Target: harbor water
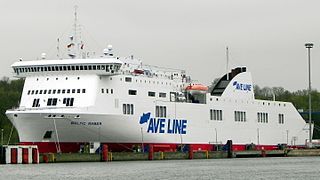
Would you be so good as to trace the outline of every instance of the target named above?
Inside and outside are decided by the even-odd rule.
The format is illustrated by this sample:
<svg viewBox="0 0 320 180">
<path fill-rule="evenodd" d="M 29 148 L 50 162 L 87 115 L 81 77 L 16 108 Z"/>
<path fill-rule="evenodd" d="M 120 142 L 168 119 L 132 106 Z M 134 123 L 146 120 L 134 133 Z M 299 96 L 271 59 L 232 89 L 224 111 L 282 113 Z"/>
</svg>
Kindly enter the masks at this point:
<svg viewBox="0 0 320 180">
<path fill-rule="evenodd" d="M 301 179 L 316 180 L 320 179 L 320 157 L 274 157 L 272 158 L 248 158 L 224 159 L 181 160 L 135 161 L 107 162 L 85 163 L 62 163 L 23 165 L 0 165 L 0 175 L 1 179 L 15 180 L 22 179 L 73 179 L 77 180 L 82 179 L 90 179 L 94 180 L 99 179 L 135 179 L 139 180 L 144 179 L 221 179 L 225 180 L 234 179 L 241 179 L 245 180 L 252 179 Z"/>
</svg>

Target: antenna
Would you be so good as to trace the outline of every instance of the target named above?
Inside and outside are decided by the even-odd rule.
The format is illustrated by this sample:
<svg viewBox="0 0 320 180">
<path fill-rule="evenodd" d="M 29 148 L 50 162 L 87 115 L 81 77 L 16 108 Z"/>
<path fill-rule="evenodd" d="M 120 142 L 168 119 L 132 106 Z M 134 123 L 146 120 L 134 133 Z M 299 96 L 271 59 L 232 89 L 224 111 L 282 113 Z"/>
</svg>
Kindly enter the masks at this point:
<svg viewBox="0 0 320 180">
<path fill-rule="evenodd" d="M 78 22 L 77 11 L 78 7 L 76 4 L 74 7 L 74 41 L 76 48 L 75 46 L 76 50 L 76 53 L 75 53 L 77 57 L 79 51 L 79 47 L 77 39 L 77 20 Z"/>
<path fill-rule="evenodd" d="M 61 39 L 57 38 L 57 58 L 60 59 L 60 40 Z"/>
<path fill-rule="evenodd" d="M 229 63 L 229 49 L 227 45 L 226 47 L 226 62 L 227 60 L 226 65 L 226 70 L 227 80 L 229 80 L 229 67 L 228 69 Z"/>
<path fill-rule="evenodd" d="M 79 57 L 81 58 L 82 50 L 84 46 L 83 42 L 81 40 L 80 32 L 78 32 L 78 20 L 77 11 L 78 7 L 76 4 L 74 7 L 74 22 L 73 26 L 74 30 L 73 35 L 70 36 L 70 42 L 67 46 L 69 54 L 68 52 L 68 55 L 73 59 Z"/>
</svg>

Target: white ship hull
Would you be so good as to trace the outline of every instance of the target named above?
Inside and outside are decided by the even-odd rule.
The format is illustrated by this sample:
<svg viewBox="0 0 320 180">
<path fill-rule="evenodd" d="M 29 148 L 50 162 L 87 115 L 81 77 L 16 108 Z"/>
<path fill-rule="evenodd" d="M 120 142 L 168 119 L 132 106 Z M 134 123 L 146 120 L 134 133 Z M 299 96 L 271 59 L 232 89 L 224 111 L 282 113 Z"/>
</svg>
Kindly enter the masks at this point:
<svg viewBox="0 0 320 180">
<path fill-rule="evenodd" d="M 191 104 L 171 102 L 161 102 L 161 104 L 172 110 L 165 121 L 164 133 L 157 132 L 149 130 L 149 124 L 139 124 L 140 116 L 147 111 L 154 115 L 154 110 L 146 107 L 154 107 L 154 102 L 144 103 L 146 105 L 140 109 L 136 109 L 136 115 L 133 116 L 120 114 L 105 114 L 101 113 L 87 112 L 83 109 L 63 110 L 60 109 L 31 111 L 8 111 L 7 114 L 19 132 L 20 142 L 27 142 L 71 143 L 97 142 L 123 144 L 202 144 L 222 144 L 231 139 L 235 145 L 244 145 L 252 143 L 263 146 L 272 146 L 276 147 L 277 144 L 286 144 L 294 146 L 299 145 L 305 145 L 308 135 L 308 125 L 301 118 L 292 105 L 288 103 L 290 106 L 285 108 L 286 114 L 293 114 L 285 118 L 291 123 L 280 125 L 276 120 L 267 124 L 257 124 L 256 119 L 252 118 L 248 118 L 246 123 L 234 122 L 233 112 L 236 103 L 226 101 L 223 106 L 213 105 L 225 110 L 225 116 L 224 121 L 213 121 L 208 118 L 208 113 L 209 105 L 199 104 Z M 188 121 L 185 128 L 186 134 L 174 133 L 168 133 L 168 129 L 173 129 L 172 124 L 169 128 L 167 120 L 184 119 Z M 262 103 L 262 101 L 256 101 L 253 103 L 242 102 L 241 107 L 248 112 L 255 112 L 259 109 L 257 105 Z M 277 102 L 271 102 L 270 111 L 275 111 L 279 110 L 279 106 Z M 52 131 L 52 135 L 50 139 L 43 139 L 45 131 Z M 56 115 L 55 119 L 52 117 L 48 118 L 48 115 Z M 271 119 L 277 119 L 277 117 L 268 117 Z M 18 116 L 14 118 L 14 113 Z"/>
</svg>

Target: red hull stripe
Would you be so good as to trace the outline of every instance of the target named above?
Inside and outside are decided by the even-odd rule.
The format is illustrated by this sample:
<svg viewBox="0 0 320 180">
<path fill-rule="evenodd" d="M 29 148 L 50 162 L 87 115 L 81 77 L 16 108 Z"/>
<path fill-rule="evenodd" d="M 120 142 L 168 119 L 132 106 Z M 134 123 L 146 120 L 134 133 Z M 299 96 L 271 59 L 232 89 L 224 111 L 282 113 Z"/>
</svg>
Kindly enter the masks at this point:
<svg viewBox="0 0 320 180">
<path fill-rule="evenodd" d="M 142 144 L 132 143 L 103 143 L 108 145 L 109 150 L 114 152 L 129 151 L 133 151 L 138 148 L 142 149 Z M 39 150 L 39 153 L 56 153 L 57 151 L 57 144 L 53 142 L 22 142 L 21 145 L 37 145 Z M 82 147 L 87 143 L 64 142 L 59 144 L 62 152 L 65 153 L 74 152 L 72 153 L 79 152 L 81 147 Z M 179 149 L 180 144 L 160 144 L 152 143 L 154 152 L 164 151 L 169 152 L 167 151 L 172 152 L 177 151 L 178 147 Z M 215 145 L 211 144 L 192 144 L 192 147 L 194 151 L 214 151 L 216 150 Z M 274 150 L 278 149 L 278 145 L 257 145 L 255 146 L 256 150 Z M 246 145 L 240 144 L 234 144 L 233 147 L 233 151 L 242 151 L 246 150 Z M 148 146 L 148 144 L 144 144 L 144 146 Z M 298 147 L 293 147 L 296 148 L 300 148 Z"/>
</svg>

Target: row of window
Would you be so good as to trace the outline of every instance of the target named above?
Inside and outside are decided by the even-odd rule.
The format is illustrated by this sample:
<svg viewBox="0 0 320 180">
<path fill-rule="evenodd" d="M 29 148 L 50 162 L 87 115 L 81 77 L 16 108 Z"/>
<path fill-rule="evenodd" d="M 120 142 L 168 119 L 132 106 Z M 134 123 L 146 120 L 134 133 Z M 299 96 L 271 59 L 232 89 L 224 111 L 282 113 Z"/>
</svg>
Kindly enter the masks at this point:
<svg viewBox="0 0 320 180">
<path fill-rule="evenodd" d="M 222 121 L 222 110 L 210 109 L 210 120 L 213 120 Z"/>
<path fill-rule="evenodd" d="M 170 85 L 171 86 L 172 85 L 171 82 L 167 83 L 169 82 L 154 81 L 148 80 L 144 80 L 140 79 L 140 80 L 137 79 L 135 80 L 137 84 L 138 82 L 143 83 L 147 83 L 152 84 L 150 83 L 157 84 L 166 85 Z M 126 77 L 125 79 L 125 83 L 126 82 L 132 82 L 132 78 L 131 81 L 128 79 L 126 81 Z M 122 78 L 120 78 L 120 81 L 122 81 Z M 183 86 L 181 85 L 180 85 L 181 88 Z M 177 87 L 179 87 L 179 86 L 178 84 Z"/>
<path fill-rule="evenodd" d="M 101 92 L 102 93 L 104 93 L 109 94 L 110 91 L 110 93 L 111 94 L 113 94 L 113 89 L 110 89 L 111 90 L 109 91 L 109 89 L 104 89 L 102 87 Z"/>
<path fill-rule="evenodd" d="M 152 83 L 153 82 L 153 84 L 159 84 L 162 83 L 160 84 L 164 85 L 164 82 L 154 81 L 150 81 L 149 79 L 149 81 L 145 80 L 144 81 L 146 83 L 150 82 L 148 83 Z M 125 77 L 125 82 L 131 82 L 134 80 L 130 77 Z M 169 82 L 165 82 L 165 85 L 171 85 L 171 82 L 167 83 Z M 142 84 L 143 80 L 140 80 L 140 84 L 141 82 Z M 122 78 L 120 78 L 120 81 L 122 81 Z M 136 79 L 136 82 L 138 82 L 138 79 Z M 182 86 L 181 84 L 180 86 Z"/>
<path fill-rule="evenodd" d="M 273 106 L 278 106 L 276 105 L 281 106 L 281 105 L 285 107 L 286 107 L 286 104 L 284 103 L 280 103 L 276 104 L 278 103 L 263 102 L 262 105 L 267 105 L 269 106 L 273 104 Z M 229 99 L 215 98 L 216 99 L 211 98 L 210 97 L 210 101 L 225 101 Z M 262 102 L 259 102 L 251 101 L 250 103 L 255 104 L 261 105 L 259 104 Z M 246 102 L 242 100 L 241 99 L 241 103 L 245 103 L 249 104 L 249 100 L 248 102 L 247 100 Z M 240 100 L 235 100 L 233 101 L 237 102 Z M 231 102 L 230 98 L 229 101 L 230 102 Z"/>
<path fill-rule="evenodd" d="M 106 72 L 110 72 L 109 71 L 113 73 L 114 71 L 118 71 L 119 70 L 121 65 L 70 65 L 66 66 L 46 66 L 32 67 L 28 67 L 14 68 L 14 72 L 16 73 L 33 72 L 53 71 L 67 71 L 84 70 L 106 70 Z"/>
<path fill-rule="evenodd" d="M 258 123 L 268 123 L 268 113 L 260 112 L 257 113 Z"/>
<path fill-rule="evenodd" d="M 168 116 L 167 115 L 166 106 L 156 106 L 156 112 L 155 110 L 156 114 L 156 117 L 164 118 Z"/>
<path fill-rule="evenodd" d="M 33 107 L 40 107 L 39 101 L 41 100 L 39 99 L 34 99 L 32 106 Z"/>
<path fill-rule="evenodd" d="M 222 110 L 210 109 L 210 120 L 213 120 L 222 121 Z M 246 122 L 246 112 L 242 111 L 234 111 L 235 121 L 240 122 Z M 268 113 L 258 112 L 257 114 L 258 118 L 258 122 L 261 123 L 268 123 Z M 278 118 L 279 120 L 279 124 L 284 124 L 284 114 L 279 114 Z"/>
<path fill-rule="evenodd" d="M 242 111 L 234 111 L 234 115 L 236 123 L 237 122 L 246 122 L 246 112 Z"/>
<path fill-rule="evenodd" d="M 279 123 L 280 124 L 284 124 L 284 114 L 280 114 L 278 115 Z"/>
<path fill-rule="evenodd" d="M 74 100 L 74 98 L 64 98 L 63 100 L 63 104 L 65 104 L 67 106 L 73 106 Z"/>
<path fill-rule="evenodd" d="M 55 98 L 48 98 L 47 105 L 48 106 L 56 106 L 57 104 L 57 100 L 59 99 Z"/>
<path fill-rule="evenodd" d="M 86 89 L 52 89 L 54 90 L 48 89 L 50 90 L 28 90 L 28 95 L 39 94 L 63 94 L 78 93 L 86 93 Z"/>
<path fill-rule="evenodd" d="M 134 114 L 134 105 L 132 104 L 123 104 L 123 114 L 132 115 Z"/>
<path fill-rule="evenodd" d="M 128 94 L 131 95 L 137 95 L 137 90 L 128 90 Z M 156 96 L 156 92 L 150 91 L 148 93 L 149 98 L 150 97 L 155 97 Z M 164 98 L 166 98 L 166 93 L 160 92 L 159 95 L 159 97 Z"/>
</svg>

